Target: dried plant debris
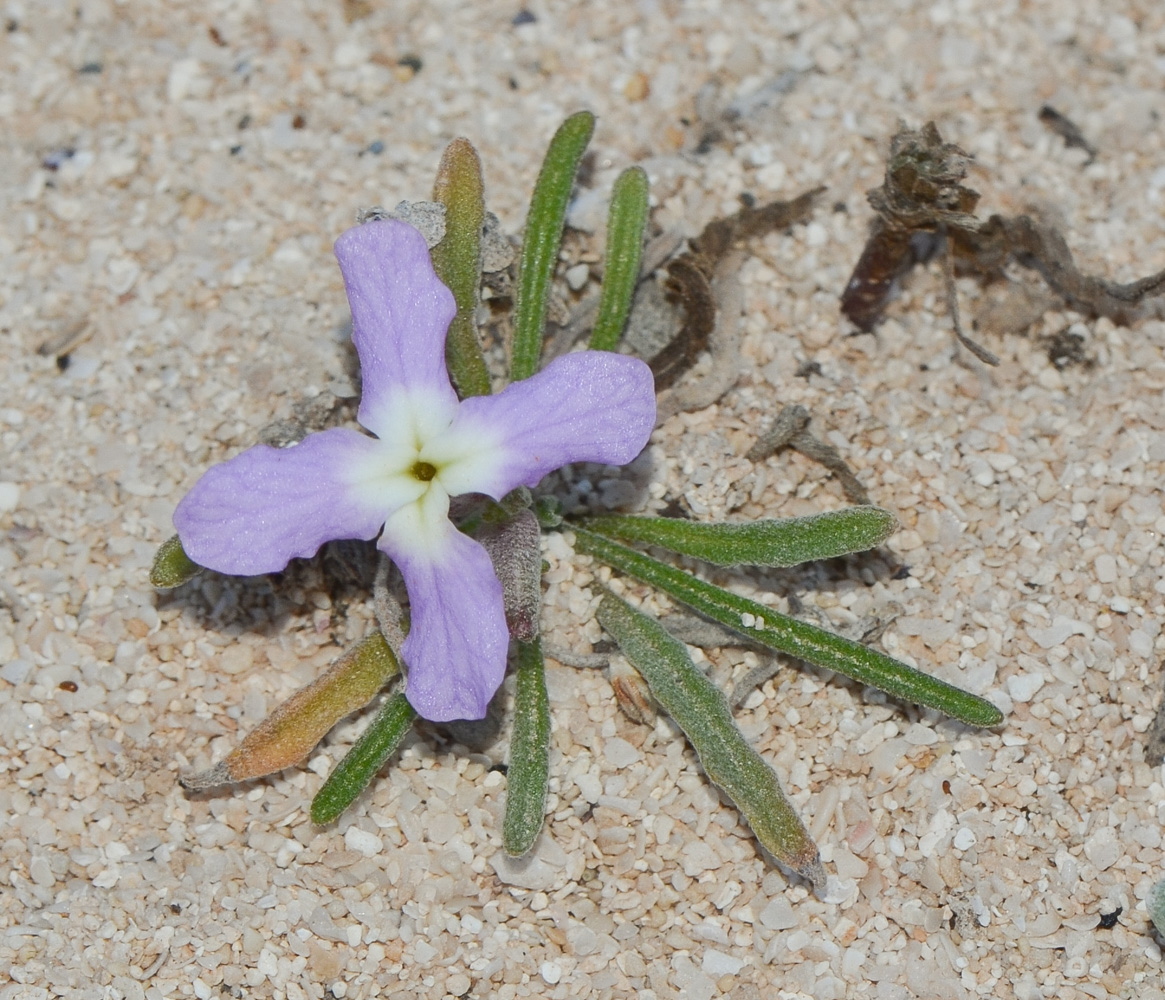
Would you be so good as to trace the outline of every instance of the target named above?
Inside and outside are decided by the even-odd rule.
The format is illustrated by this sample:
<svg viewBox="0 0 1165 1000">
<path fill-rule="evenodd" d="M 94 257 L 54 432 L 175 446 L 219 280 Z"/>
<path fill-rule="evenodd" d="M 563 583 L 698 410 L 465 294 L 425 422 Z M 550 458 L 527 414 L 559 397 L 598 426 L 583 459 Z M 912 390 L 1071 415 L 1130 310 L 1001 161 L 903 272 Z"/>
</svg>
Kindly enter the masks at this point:
<svg viewBox="0 0 1165 1000">
<path fill-rule="evenodd" d="M 980 194 L 962 184 L 971 158 L 955 144 L 944 143 L 933 121 L 917 131 L 903 128 L 893 138 L 883 186 L 869 191 L 868 198 L 877 215 L 869 239 L 841 298 L 841 310 L 860 330 L 869 332 L 879 322 L 896 283 L 916 264 L 927 261 L 937 253 L 943 253 L 957 337 L 984 361 L 992 356 L 964 336 L 958 320 L 953 278 L 955 272 L 972 274 L 986 281 L 1004 277 L 1004 268 L 1010 261 L 1037 272 L 1067 306 L 1086 315 L 1105 316 L 1122 325 L 1141 317 L 1146 300 L 1165 293 L 1165 270 L 1126 285 L 1080 273 L 1062 234 L 1050 222 L 1027 215 L 1012 217 L 993 215 L 983 222 L 973 214 Z"/>
<path fill-rule="evenodd" d="M 722 83 L 717 80 L 707 81 L 694 96 L 695 120 L 690 123 L 697 138 L 694 150 L 697 154 L 707 153 L 714 145 L 725 140 L 733 127 L 755 120 L 767 112 L 773 112 L 785 96 L 794 89 L 802 74 L 794 70 L 786 70 L 725 104 Z"/>
<path fill-rule="evenodd" d="M 758 462 L 785 447 L 791 447 L 822 465 L 837 477 L 847 499 L 854 504 L 864 505 L 872 503 L 868 493 L 836 449 L 831 445 L 813 436 L 808 429 L 811 418 L 809 412 L 799 404 L 784 407 L 768 431 L 761 436 L 745 456 L 749 461 Z"/>
<path fill-rule="evenodd" d="M 715 403 L 735 385 L 743 366 L 741 350 L 743 333 L 744 290 L 738 275 L 746 257 L 741 251 L 732 251 L 718 263 L 709 286 L 713 303 L 713 322 L 707 345 L 712 367 L 698 379 L 685 381 L 662 393 L 657 406 L 657 422 L 661 424 L 675 414 L 703 409 Z"/>
<path fill-rule="evenodd" d="M 917 263 L 924 262 L 934 255 L 936 239 L 946 232 L 953 238 L 980 227 L 973 213 L 980 195 L 960 183 L 967 173 L 968 157 L 957 145 L 944 143 L 933 121 L 917 132 L 903 128 L 893 137 L 883 185 L 868 192 L 867 197 L 877 215 L 865 247 L 842 296 L 842 313 L 864 332 L 876 326 L 896 282 Z"/>
<path fill-rule="evenodd" d="M 671 387 L 695 362 L 701 352 L 707 349 L 716 324 L 716 302 L 711 284 L 719 266 L 734 246 L 745 240 L 774 230 L 787 228 L 808 218 L 815 200 L 825 188 L 815 188 L 790 201 L 775 201 L 759 207 L 743 207 L 732 216 L 711 222 L 691 244 L 690 250 L 668 264 L 667 290 L 672 299 L 680 303 L 684 311 L 684 324 L 679 333 L 660 353 L 650 360 L 658 392 Z"/>
<path fill-rule="evenodd" d="M 1048 359 L 1056 368 L 1062 370 L 1077 366 L 1088 369 L 1094 366 L 1095 360 L 1087 351 L 1086 338 L 1072 328 L 1066 328 L 1044 339 Z"/>
<path fill-rule="evenodd" d="M 1038 116 L 1039 120 L 1053 132 L 1061 137 L 1068 148 L 1078 148 L 1084 150 L 1087 154 L 1087 158 L 1084 162 L 1084 166 L 1091 164 L 1097 157 L 1098 151 L 1085 137 L 1077 125 L 1067 117 L 1050 105 L 1045 104 L 1039 109 Z"/>
<path fill-rule="evenodd" d="M 59 364 L 62 359 L 67 359 L 71 352 L 89 339 L 94 331 L 94 326 L 87 316 L 71 323 L 58 333 L 50 337 L 40 344 L 37 349 L 37 354 L 42 357 L 55 356 Z"/>
</svg>

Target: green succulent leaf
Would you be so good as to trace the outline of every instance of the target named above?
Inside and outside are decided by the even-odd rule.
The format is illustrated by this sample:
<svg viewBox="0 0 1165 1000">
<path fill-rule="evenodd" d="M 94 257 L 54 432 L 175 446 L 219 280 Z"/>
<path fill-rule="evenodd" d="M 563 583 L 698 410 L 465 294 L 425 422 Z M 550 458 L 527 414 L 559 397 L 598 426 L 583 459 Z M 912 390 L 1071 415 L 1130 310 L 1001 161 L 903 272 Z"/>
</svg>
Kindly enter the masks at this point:
<svg viewBox="0 0 1165 1000">
<path fill-rule="evenodd" d="M 316 795 L 311 806 L 311 820 L 318 825 L 325 825 L 339 817 L 366 788 L 379 770 L 398 748 L 418 715 L 407 700 L 403 692 L 398 692 L 390 697 L 361 736 L 335 768 Z"/>
<path fill-rule="evenodd" d="M 537 370 L 541 352 L 549 292 L 558 257 L 568 204 L 580 160 L 593 133 L 595 118 L 589 111 L 573 114 L 558 130 L 551 142 L 535 186 L 528 215 L 515 295 L 511 369 L 511 379 L 516 381 L 529 377 Z"/>
<path fill-rule="evenodd" d="M 575 527 L 577 549 L 638 580 L 660 590 L 703 615 L 763 645 L 796 658 L 842 674 L 908 702 L 936 709 L 972 726 L 987 727 L 998 725 L 1004 716 L 992 703 L 930 676 L 873 649 L 782 614 L 756 602 L 738 596 L 584 528 Z"/>
<path fill-rule="evenodd" d="M 599 311 L 589 344 L 591 349 L 612 351 L 616 348 L 626 323 L 638 281 L 643 247 L 643 236 L 648 213 L 649 182 L 645 171 L 638 167 L 631 167 L 621 173 L 614 185 L 609 210 L 604 271 Z"/>
<path fill-rule="evenodd" d="M 787 567 L 810 561 L 830 558 L 873 548 L 890 536 L 899 526 L 892 512 L 873 506 L 855 506 L 839 510 L 790 519 L 756 521 L 744 523 L 700 523 L 675 518 L 610 516 L 588 518 L 580 522 L 594 532 L 624 541 L 656 546 L 725 567 L 744 565 Z"/>
<path fill-rule="evenodd" d="M 749 744 L 735 724 L 725 696 L 691 660 L 682 642 L 674 638 L 658 623 L 608 592 L 602 598 L 597 613 L 598 622 L 613 636 L 625 656 L 647 682 L 653 696 L 675 720 L 695 748 L 707 776 L 731 798 L 751 826 L 758 840 L 776 859 L 822 888 L 826 880 L 816 845 L 781 788 L 776 773 Z"/>
<path fill-rule="evenodd" d="M 492 389 L 477 334 L 475 319 L 481 280 L 481 235 L 485 214 L 481 164 L 475 148 L 465 138 L 458 138 L 448 146 L 442 158 L 434 187 L 434 199 L 446 206 L 446 234 L 432 252 L 433 265 L 438 277 L 452 290 L 457 306 L 457 313 L 449 328 L 446 343 L 446 356 L 449 372 L 460 396 L 489 395 Z"/>
<path fill-rule="evenodd" d="M 542 827 L 548 786 L 549 766 L 550 718 L 548 696 L 545 682 L 544 663 L 539 640 L 519 643 L 515 712 L 507 779 L 507 791 L 503 830 L 503 848 L 512 857 L 522 856 L 531 849 Z"/>
<path fill-rule="evenodd" d="M 150 573 L 150 583 L 158 589 L 173 589 L 186 582 L 202 571 L 203 567 L 199 566 L 189 558 L 183 549 L 179 537 L 175 535 L 160 546 L 156 554 Z"/>
</svg>

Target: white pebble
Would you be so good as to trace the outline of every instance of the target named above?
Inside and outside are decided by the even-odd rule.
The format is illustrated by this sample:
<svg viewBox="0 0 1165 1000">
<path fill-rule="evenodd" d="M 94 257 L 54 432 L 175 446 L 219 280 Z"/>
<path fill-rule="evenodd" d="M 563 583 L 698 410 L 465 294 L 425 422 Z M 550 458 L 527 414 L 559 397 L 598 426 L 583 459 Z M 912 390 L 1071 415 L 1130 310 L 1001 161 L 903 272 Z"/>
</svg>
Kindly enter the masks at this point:
<svg viewBox="0 0 1165 1000">
<path fill-rule="evenodd" d="M 825 890 L 818 895 L 821 901 L 828 904 L 839 905 L 847 901 L 856 892 L 857 886 L 856 880 L 850 879 L 840 879 L 835 876 L 830 875 L 827 879 Z"/>
<path fill-rule="evenodd" d="M 1014 702 L 1025 703 L 1030 701 L 1044 684 L 1044 678 L 1038 674 L 1030 671 L 1008 678 L 1007 683 L 1008 692 Z"/>
<path fill-rule="evenodd" d="M 698 840 L 689 844 L 684 850 L 681 860 L 682 867 L 685 875 L 689 877 L 696 877 L 709 870 L 718 869 L 721 864 L 721 859 L 705 842 Z"/>
<path fill-rule="evenodd" d="M 167 97 L 172 102 L 181 101 L 190 95 L 201 72 L 200 62 L 194 58 L 187 58 L 176 61 L 171 68 L 167 82 Z"/>
<path fill-rule="evenodd" d="M 1128 644 L 1131 651 L 1135 654 L 1142 657 L 1150 657 L 1153 651 L 1153 640 L 1145 631 L 1137 629 L 1129 632 L 1128 637 Z"/>
<path fill-rule="evenodd" d="M 500 851 L 489 860 L 502 884 L 517 886 L 536 891 L 548 891 L 555 886 L 557 879 L 557 872 L 537 856 L 531 859 L 512 859 Z"/>
<path fill-rule="evenodd" d="M 17 658 L 10 661 L 0 668 L 0 678 L 11 684 L 16 685 L 24 683 L 32 672 L 33 666 L 31 661 L 21 658 Z"/>
<path fill-rule="evenodd" d="M 42 856 L 38 856 L 33 858 L 29 866 L 29 871 L 32 881 L 39 886 L 46 887 L 51 887 L 55 882 L 55 878 L 48 860 Z"/>
<path fill-rule="evenodd" d="M 1116 581 L 1118 572 L 1117 564 L 1115 558 L 1111 555 L 1106 553 L 1097 557 L 1094 563 L 1098 580 L 1102 583 L 1108 584 Z"/>
<path fill-rule="evenodd" d="M 772 898 L 759 915 L 759 919 L 762 925 L 770 930 L 777 931 L 797 926 L 798 920 L 789 901 L 783 895 Z"/>
<path fill-rule="evenodd" d="M 585 263 L 580 263 L 568 269 L 565 273 L 565 278 L 568 285 L 572 290 L 577 291 L 582 289 L 586 284 L 589 279 L 589 266 Z"/>
<path fill-rule="evenodd" d="M 15 511 L 19 503 L 21 493 L 21 489 L 18 483 L 7 481 L 0 481 L 0 514 Z"/>
<path fill-rule="evenodd" d="M 1099 830 L 1084 842 L 1084 852 L 1089 861 L 1100 871 L 1105 871 L 1117 862 L 1123 854 L 1123 850 L 1111 828 L 1106 827 Z"/>
<path fill-rule="evenodd" d="M 780 161 L 774 161 L 757 170 L 756 179 L 759 185 L 769 190 L 778 190 L 783 186 L 787 178 L 787 169 L 784 163 Z"/>
<path fill-rule="evenodd" d="M 604 756 L 615 768 L 623 768 L 638 763 L 642 758 L 640 751 L 627 741 L 619 737 L 613 737 L 604 741 Z"/>
<path fill-rule="evenodd" d="M 1045 629 L 1035 628 L 1028 625 L 1027 630 L 1030 637 L 1042 648 L 1047 649 L 1061 644 L 1072 635 L 1077 634 L 1087 635 L 1091 630 L 1085 623 L 1062 616 L 1055 616 L 1052 625 Z"/>
<path fill-rule="evenodd" d="M 120 877 L 120 872 L 115 868 L 105 868 L 93 880 L 93 885 L 98 888 L 106 889 L 113 888 L 117 883 Z"/>
<path fill-rule="evenodd" d="M 551 962 L 544 962 L 540 967 L 540 975 L 547 984 L 551 985 L 555 985 L 561 980 L 562 972 L 561 968 L 557 965 Z"/>
<path fill-rule="evenodd" d="M 975 834 L 969 827 L 962 827 L 956 833 L 952 843 L 955 848 L 962 851 L 967 850 L 975 844 L 977 839 Z"/>
<path fill-rule="evenodd" d="M 347 69 L 361 65 L 368 60 L 368 52 L 358 42 L 348 41 L 337 46 L 333 53 L 333 62 L 338 68 Z"/>
<path fill-rule="evenodd" d="M 736 976 L 745 964 L 744 961 L 714 949 L 709 949 L 705 952 L 702 962 L 702 971 L 716 979 L 726 975 Z"/>
<path fill-rule="evenodd" d="M 352 825 L 344 834 L 345 846 L 350 850 L 355 851 L 369 858 L 380 854 L 383 848 L 383 841 L 378 836 Z"/>
<path fill-rule="evenodd" d="M 585 800 L 590 803 L 596 803 L 602 794 L 602 786 L 600 780 L 596 775 L 589 773 L 585 773 L 576 776 L 574 780 Z"/>
</svg>

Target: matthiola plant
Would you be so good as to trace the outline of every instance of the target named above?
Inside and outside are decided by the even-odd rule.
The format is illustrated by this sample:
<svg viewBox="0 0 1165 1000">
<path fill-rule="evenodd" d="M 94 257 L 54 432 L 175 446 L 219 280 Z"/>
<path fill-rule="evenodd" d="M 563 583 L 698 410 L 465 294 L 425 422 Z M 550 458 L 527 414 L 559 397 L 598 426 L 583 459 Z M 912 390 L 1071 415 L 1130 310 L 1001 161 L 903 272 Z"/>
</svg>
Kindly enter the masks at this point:
<svg viewBox="0 0 1165 1000">
<path fill-rule="evenodd" d="M 445 206 L 445 233 L 431 255 L 421 234 L 404 222 L 378 217 L 341 235 L 335 246 L 350 305 L 363 382 L 358 421 L 367 431 L 333 427 L 285 449 L 259 445 L 208 471 L 179 504 L 173 520 L 179 535 L 161 547 L 151 576 L 157 586 L 177 586 L 202 568 L 247 575 L 277 571 L 334 539 L 371 539 L 402 575 L 410 602 L 407 635 L 378 587 L 379 628 L 278 709 L 218 765 L 185 781 L 192 789 L 257 777 L 302 761 L 337 720 L 367 704 L 403 671 L 405 678 L 312 801 L 313 820 L 332 821 L 357 797 L 399 745 L 418 715 L 435 722 L 483 717 L 504 676 L 511 638 L 517 642 L 515 701 L 502 846 L 513 856 L 530 850 L 542 826 L 548 776 L 550 721 L 540 639 L 540 526 L 573 531 L 574 547 L 754 641 L 979 726 L 1000 722 L 996 707 L 877 652 L 728 592 L 627 545 L 651 545 L 718 565 L 785 566 L 872 548 L 897 528 L 893 514 L 872 506 L 792 520 L 709 525 L 652 517 L 596 516 L 563 524 L 552 499 L 531 494 L 547 473 L 569 462 L 628 463 L 646 446 L 656 419 L 653 377 L 643 361 L 615 353 L 638 277 L 647 207 L 647 176 L 636 167 L 624 172 L 613 188 L 602 294 L 590 348 L 539 366 L 548 298 L 575 173 L 594 126 L 586 112 L 571 117 L 554 137 L 533 195 L 516 283 L 509 385 L 493 395 L 474 320 L 480 286 L 484 211 L 480 163 L 465 139 L 450 144 L 439 169 L 434 198 Z M 736 802 L 765 849 L 821 888 L 825 879 L 816 847 L 781 790 L 777 776 L 737 729 L 726 699 L 660 624 L 612 593 L 603 593 L 596 616 L 630 663 L 612 680 L 625 703 L 654 699 L 673 717 L 699 753 L 705 772 Z"/>
<path fill-rule="evenodd" d="M 652 374 L 644 361 L 608 352 L 586 351 L 561 357 L 533 376 L 492 395 L 457 400 L 445 363 L 445 335 L 457 310 L 453 295 L 435 275 L 423 235 L 405 223 L 391 219 L 370 221 L 341 235 L 335 247 L 353 316 L 352 338 L 360 359 L 363 387 L 357 420 L 376 437 L 345 428 L 330 428 L 286 449 L 259 445 L 208 471 L 178 506 L 173 519 L 185 553 L 197 564 L 223 573 L 250 575 L 283 570 L 292 557 L 312 557 L 324 542 L 340 539 L 372 540 L 400 568 L 410 600 L 411 626 L 400 652 L 408 671 L 405 696 L 422 717 L 434 721 L 483 718 L 504 675 L 509 642 L 501 585 L 487 550 L 449 521 L 450 498 L 477 492 L 499 501 L 518 486 L 536 487 L 548 472 L 572 462 L 628 463 L 645 447 L 656 420 Z"/>
</svg>

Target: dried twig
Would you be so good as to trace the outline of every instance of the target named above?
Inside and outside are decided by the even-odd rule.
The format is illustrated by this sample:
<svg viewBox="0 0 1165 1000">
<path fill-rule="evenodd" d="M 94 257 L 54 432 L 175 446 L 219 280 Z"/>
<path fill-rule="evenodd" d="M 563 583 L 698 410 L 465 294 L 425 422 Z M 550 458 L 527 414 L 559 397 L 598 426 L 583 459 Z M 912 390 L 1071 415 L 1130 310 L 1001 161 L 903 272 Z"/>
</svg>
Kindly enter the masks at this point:
<svg viewBox="0 0 1165 1000">
<path fill-rule="evenodd" d="M 1097 150 L 1084 136 L 1082 132 L 1076 124 L 1060 112 L 1048 104 L 1044 104 L 1039 110 L 1038 115 L 1039 120 L 1052 131 L 1059 135 L 1064 141 L 1067 147 L 1083 149 L 1089 156 L 1083 165 L 1087 166 L 1095 160 L 1098 154 Z"/>
<path fill-rule="evenodd" d="M 784 447 L 791 447 L 822 465 L 837 477 L 845 495 L 852 503 L 865 505 L 871 503 L 869 495 L 836 448 L 812 435 L 807 429 L 812 417 L 804 407 L 797 405 L 783 407 L 769 430 L 761 436 L 745 456 L 750 461 L 759 462 Z"/>
</svg>

